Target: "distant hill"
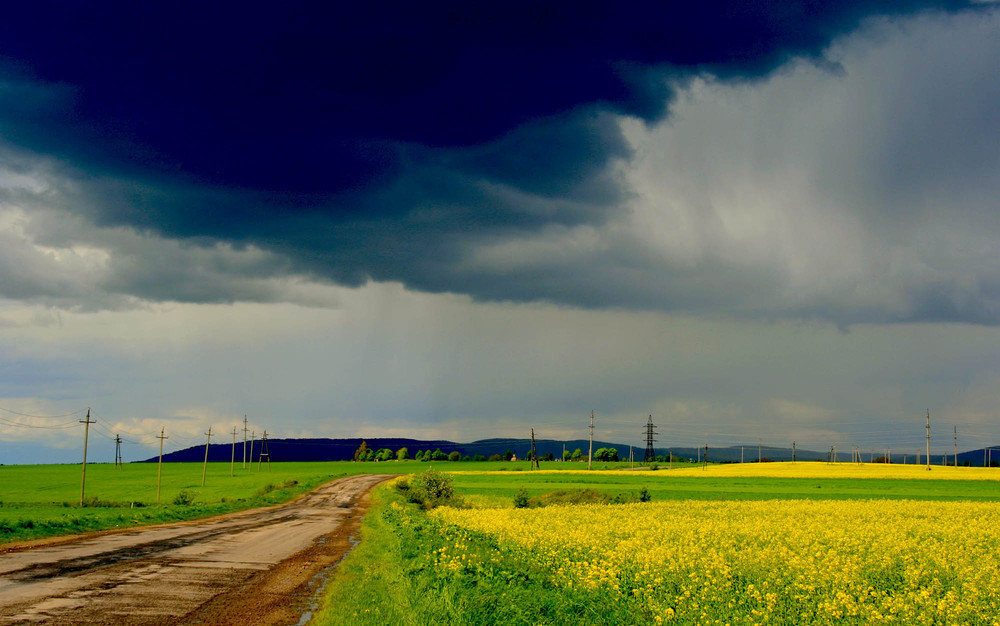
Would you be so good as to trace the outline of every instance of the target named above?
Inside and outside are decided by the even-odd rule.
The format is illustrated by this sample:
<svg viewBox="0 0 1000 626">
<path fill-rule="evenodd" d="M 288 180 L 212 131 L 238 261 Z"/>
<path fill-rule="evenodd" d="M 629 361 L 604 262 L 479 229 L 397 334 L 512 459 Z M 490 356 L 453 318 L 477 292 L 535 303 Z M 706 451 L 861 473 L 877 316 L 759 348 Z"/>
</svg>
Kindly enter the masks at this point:
<svg viewBox="0 0 1000 626">
<path fill-rule="evenodd" d="M 440 450 L 446 453 L 454 451 L 470 456 L 478 454 L 488 457 L 493 454 L 503 454 L 509 449 L 520 458 L 525 458 L 530 448 L 530 440 L 499 438 L 481 440 L 468 443 L 459 443 L 443 440 L 422 440 L 402 438 L 354 438 L 338 439 L 319 438 L 315 439 L 268 439 L 268 451 L 271 461 L 336 461 L 353 460 L 355 452 L 364 440 L 370 449 L 388 448 L 394 451 L 406 446 L 412 459 L 418 450 Z M 589 440 L 558 441 L 550 440 L 535 440 L 539 457 L 551 452 L 555 458 L 562 458 L 563 446 L 571 452 L 579 447 L 586 455 L 589 444 Z M 197 445 L 185 449 L 163 454 L 164 462 L 202 462 L 205 457 L 205 445 Z M 209 460 L 215 462 L 230 461 L 232 457 L 232 442 L 209 445 Z M 615 447 L 624 458 L 628 452 L 628 446 L 608 442 L 594 441 L 594 450 L 604 447 Z M 236 441 L 236 457 L 240 462 L 243 458 L 243 441 Z M 261 442 L 257 440 L 254 444 L 252 457 L 255 461 L 259 457 Z M 140 462 L 156 462 L 159 458 L 155 456 Z M 636 458 L 641 458 L 643 450 L 637 449 Z M 246 453 L 250 454 L 249 442 Z"/>
<path fill-rule="evenodd" d="M 317 438 L 313 439 L 268 439 L 269 460 L 276 462 L 297 461 L 338 461 L 353 460 L 355 452 L 364 440 L 370 449 L 388 448 L 394 451 L 406 446 L 412 459 L 418 450 L 440 450 L 446 453 L 457 451 L 466 456 L 503 454 L 509 449 L 521 459 L 526 458 L 530 445 L 530 439 L 494 438 L 461 443 L 444 440 L 423 440 L 403 438 L 350 438 L 340 439 Z M 708 448 L 708 460 L 712 462 L 756 462 L 758 458 L 758 445 Z M 540 457 L 551 453 L 555 459 L 561 459 L 564 449 L 571 452 L 578 448 L 586 455 L 590 441 L 583 439 L 565 441 L 549 440 L 536 440 L 536 448 Z M 165 454 L 162 459 L 167 462 L 202 462 L 205 457 L 205 445 L 198 445 Z M 981 449 L 959 453 L 959 463 L 982 467 L 986 457 L 995 464 L 1000 463 L 1000 446 L 995 456 Z M 656 455 L 665 455 L 670 451 L 678 458 L 699 460 L 705 448 L 684 447 L 656 447 Z M 794 455 L 791 448 L 760 446 L 759 453 L 762 459 L 773 461 L 791 461 Z M 215 462 L 230 461 L 233 450 L 231 442 L 209 445 L 209 460 Z M 795 450 L 795 459 L 801 461 L 825 461 L 829 459 L 829 452 L 819 452 L 800 448 Z M 629 445 L 602 441 L 593 441 L 593 449 L 612 447 L 616 449 L 623 460 L 628 458 Z M 838 462 L 851 462 L 851 456 L 849 451 L 838 450 Z M 645 447 L 631 446 L 636 461 L 641 461 Z M 261 441 L 257 440 L 253 443 L 252 459 L 259 459 Z M 236 443 L 236 460 L 243 462 L 243 441 Z M 879 457 L 881 453 L 862 450 L 863 461 Z M 892 463 L 904 463 L 904 455 L 892 453 Z M 932 455 L 933 464 L 941 464 L 943 455 Z M 905 456 L 906 463 L 915 463 L 915 453 Z M 140 462 L 157 462 L 155 456 Z M 947 463 L 953 463 L 953 456 L 948 454 Z M 246 454 L 250 455 L 250 445 L 248 441 Z"/>
</svg>

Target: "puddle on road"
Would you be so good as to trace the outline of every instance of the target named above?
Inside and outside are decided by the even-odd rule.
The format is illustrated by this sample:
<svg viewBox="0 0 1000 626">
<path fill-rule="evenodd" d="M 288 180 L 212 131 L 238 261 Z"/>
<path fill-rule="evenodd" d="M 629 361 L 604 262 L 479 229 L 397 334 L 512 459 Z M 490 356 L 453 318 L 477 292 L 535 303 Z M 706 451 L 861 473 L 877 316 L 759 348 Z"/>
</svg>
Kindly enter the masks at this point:
<svg viewBox="0 0 1000 626">
<path fill-rule="evenodd" d="M 338 561 L 324 569 L 313 577 L 310 582 L 310 585 L 317 585 L 316 589 L 312 594 L 307 604 L 308 608 L 302 614 L 296 626 L 306 626 L 312 618 L 314 614 L 321 604 L 323 593 L 331 575 L 340 564 L 353 550 L 361 541 L 351 534 L 348 539 L 351 545 L 344 553 Z M 327 538 L 323 537 L 321 541 L 325 543 Z M 364 519 L 362 516 L 361 522 L 362 524 Z"/>
</svg>

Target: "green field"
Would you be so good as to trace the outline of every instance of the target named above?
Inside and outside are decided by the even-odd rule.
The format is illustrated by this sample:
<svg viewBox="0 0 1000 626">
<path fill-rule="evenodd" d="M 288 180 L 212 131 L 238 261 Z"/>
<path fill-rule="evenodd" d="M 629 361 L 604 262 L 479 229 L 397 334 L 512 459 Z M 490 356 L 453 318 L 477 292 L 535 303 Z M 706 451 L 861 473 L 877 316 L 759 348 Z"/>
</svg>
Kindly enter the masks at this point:
<svg viewBox="0 0 1000 626">
<path fill-rule="evenodd" d="M 566 489 L 592 488 L 612 495 L 633 496 L 645 487 L 654 500 L 756 500 L 779 499 L 857 499 L 862 498 L 971 501 L 992 501 L 1000 499 L 1000 482 L 976 480 L 963 481 L 930 479 L 924 480 L 821 478 L 733 478 L 710 475 L 704 477 L 671 475 L 670 471 L 662 470 L 654 476 L 621 472 L 613 474 L 515 473 L 501 475 L 481 474 L 454 474 L 455 489 L 476 504 L 499 505 L 510 502 L 516 492 L 523 488 L 529 497 Z"/>
<path fill-rule="evenodd" d="M 201 487 L 203 465 L 198 463 L 164 463 L 162 470 L 160 504 L 156 504 L 157 464 L 135 463 L 116 470 L 113 464 L 87 464 L 85 506 L 80 506 L 81 465 L 0 466 L 0 543 L 113 528 L 126 527 L 202 517 L 286 501 L 323 483 L 342 476 L 364 473 L 396 473 L 395 465 L 372 463 L 272 463 L 270 472 L 265 465 L 258 473 L 256 464 L 251 471 L 237 464 L 234 475 L 230 476 L 230 464 L 208 463 L 205 487 Z M 182 491 L 190 502 L 179 502 Z"/>
</svg>

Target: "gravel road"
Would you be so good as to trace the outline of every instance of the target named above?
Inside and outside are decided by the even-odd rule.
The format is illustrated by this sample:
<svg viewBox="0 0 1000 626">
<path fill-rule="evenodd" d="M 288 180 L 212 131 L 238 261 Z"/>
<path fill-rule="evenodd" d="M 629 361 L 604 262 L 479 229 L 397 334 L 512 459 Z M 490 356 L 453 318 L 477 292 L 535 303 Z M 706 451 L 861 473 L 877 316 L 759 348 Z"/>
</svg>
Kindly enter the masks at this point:
<svg viewBox="0 0 1000 626">
<path fill-rule="evenodd" d="M 297 624 L 310 609 L 309 603 L 323 581 L 323 575 L 351 549 L 367 504 L 370 488 L 391 475 L 358 475 L 335 480 L 286 505 L 248 511 L 197 521 L 12 545 L 0 546 L 0 624 L 98 624 L 131 625 L 203 624 Z"/>
</svg>

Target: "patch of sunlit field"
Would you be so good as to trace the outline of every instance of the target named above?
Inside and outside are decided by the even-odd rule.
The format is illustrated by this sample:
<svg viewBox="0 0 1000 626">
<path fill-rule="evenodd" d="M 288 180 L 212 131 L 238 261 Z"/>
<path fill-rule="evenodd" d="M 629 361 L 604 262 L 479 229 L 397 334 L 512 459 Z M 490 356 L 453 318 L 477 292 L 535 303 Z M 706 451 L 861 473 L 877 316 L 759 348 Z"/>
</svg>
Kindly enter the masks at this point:
<svg viewBox="0 0 1000 626">
<path fill-rule="evenodd" d="M 559 471 L 537 470 L 530 474 L 537 475 L 547 473 L 561 475 L 578 474 L 596 476 L 626 476 L 673 477 L 678 476 L 724 478 L 820 478 L 841 479 L 845 478 L 876 479 L 968 480 L 1000 481 L 1000 468 L 962 467 L 931 465 L 929 471 L 926 465 L 904 464 L 800 462 L 772 462 L 768 463 L 738 463 L 698 465 L 686 465 L 672 469 L 662 464 L 656 471 L 642 470 L 563 470 Z M 469 471 L 456 473 L 471 475 L 493 473 Z"/>
<path fill-rule="evenodd" d="M 453 541 L 434 555 L 436 567 L 473 576 L 505 562 L 535 562 L 551 574 L 550 586 L 567 591 L 599 594 L 608 603 L 631 607 L 634 623 L 722 624 L 807 623 L 999 624 L 1000 609 L 1000 504 L 989 502 L 934 502 L 903 500 L 777 500 L 749 501 L 727 500 L 567 506 L 536 509 L 463 509 L 444 507 L 430 513 L 448 526 Z M 848 467 L 801 463 L 786 470 L 761 465 L 757 470 L 800 472 L 815 465 L 817 471 L 848 471 Z M 865 467 L 858 471 L 918 472 L 918 468 Z M 468 545 L 490 545 L 489 549 L 468 550 Z"/>
<path fill-rule="evenodd" d="M 956 480 L 983 480 L 1000 481 L 1000 468 L 964 467 L 931 465 L 929 471 L 926 465 L 906 464 L 798 462 L 772 462 L 774 463 L 710 464 L 704 467 L 689 467 L 673 470 L 676 475 L 683 476 L 709 475 L 719 477 L 749 478 L 754 477 L 785 478 L 836 478 L 891 479 Z"/>
</svg>

